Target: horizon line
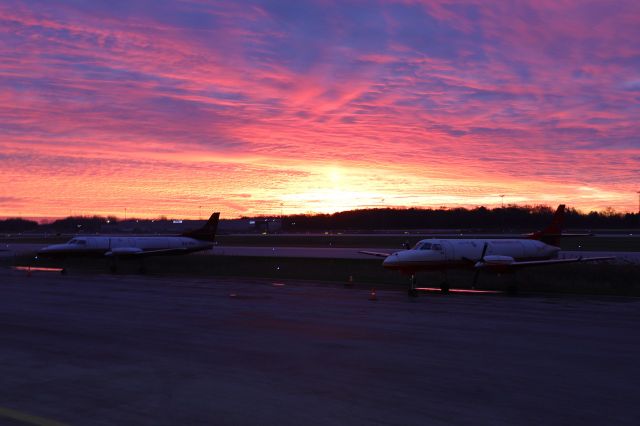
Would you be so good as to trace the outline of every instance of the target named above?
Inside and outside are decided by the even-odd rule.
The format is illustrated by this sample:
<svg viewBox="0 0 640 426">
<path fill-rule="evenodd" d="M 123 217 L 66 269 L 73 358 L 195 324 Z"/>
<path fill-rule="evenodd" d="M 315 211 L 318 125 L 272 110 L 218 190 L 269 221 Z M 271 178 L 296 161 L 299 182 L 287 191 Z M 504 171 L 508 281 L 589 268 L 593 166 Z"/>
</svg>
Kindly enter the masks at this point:
<svg viewBox="0 0 640 426">
<path fill-rule="evenodd" d="M 288 214 L 276 214 L 272 215 L 260 214 L 249 216 L 241 216 L 222 218 L 219 220 L 236 220 L 246 218 L 279 218 L 295 216 L 329 216 L 342 213 L 369 210 L 455 210 L 459 209 L 468 210 L 473 210 L 483 208 L 490 210 L 497 210 L 505 208 L 516 208 L 527 209 L 545 207 L 551 209 L 556 208 L 548 204 L 527 204 L 521 205 L 514 203 L 503 206 L 499 205 L 493 207 L 482 205 L 477 205 L 472 207 L 466 206 L 460 206 L 450 207 L 446 206 L 432 207 L 425 206 L 419 207 L 411 206 L 366 207 L 337 211 L 329 213 L 317 212 L 294 213 Z M 148 221 L 163 220 L 171 221 L 176 220 L 205 221 L 209 218 L 204 216 L 198 217 L 189 216 L 181 217 L 169 217 L 165 215 L 140 217 L 136 216 L 128 217 L 124 218 L 120 216 L 108 214 L 104 215 L 88 213 L 90 214 L 85 214 L 61 216 L 8 216 L 0 215 L 0 220 L 18 219 L 35 221 L 40 225 L 45 225 L 60 220 L 75 218 L 113 218 L 120 222 L 140 220 Z M 587 215 L 593 212 L 601 214 L 605 212 L 609 212 L 614 215 L 638 215 L 640 212 L 628 211 L 618 211 L 611 207 L 599 210 L 590 210 L 587 212 L 581 209 L 567 206 L 567 210 L 573 210 L 582 215 Z"/>
</svg>

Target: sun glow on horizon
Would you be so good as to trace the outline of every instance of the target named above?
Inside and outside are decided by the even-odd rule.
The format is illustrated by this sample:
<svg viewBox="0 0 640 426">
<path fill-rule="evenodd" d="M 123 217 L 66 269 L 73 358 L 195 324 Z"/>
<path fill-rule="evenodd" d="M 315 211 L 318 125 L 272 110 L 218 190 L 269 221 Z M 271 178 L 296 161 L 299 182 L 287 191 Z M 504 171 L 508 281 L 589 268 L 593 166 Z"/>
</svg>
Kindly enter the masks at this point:
<svg viewBox="0 0 640 426">
<path fill-rule="evenodd" d="M 158 169 L 158 175 L 136 174 L 125 179 L 112 176 L 95 175 L 85 184 L 68 187 L 68 177 L 52 175 L 47 180 L 47 186 L 61 203 L 40 205 L 36 202 L 27 204 L 18 212 L 0 207 L 0 216 L 47 217 L 65 217 L 73 215 L 94 215 L 123 217 L 126 208 L 129 217 L 156 218 L 161 216 L 196 219 L 215 210 L 221 210 L 223 218 L 264 215 L 333 213 L 346 210 L 393 207 L 398 208 L 472 208 L 480 206 L 497 207 L 501 205 L 548 205 L 552 207 L 560 203 L 566 203 L 583 211 L 602 210 L 612 207 L 617 204 L 599 204 L 598 200 L 618 201 L 623 206 L 630 194 L 600 190 L 596 188 L 552 182 L 505 182 L 493 176 L 482 178 L 439 178 L 421 175 L 421 168 L 411 171 L 389 168 L 383 173 L 362 167 L 310 165 L 302 168 L 293 168 L 288 164 L 279 176 L 277 167 L 263 167 L 247 163 L 235 164 L 240 169 L 232 172 L 227 165 L 197 167 L 194 162 L 176 168 Z M 248 166 L 257 179 L 242 180 Z M 225 179 L 218 168 L 224 169 L 228 176 L 237 173 L 240 179 Z M 41 184 L 36 181 L 34 189 L 24 186 L 23 192 L 37 192 Z M 534 190 L 543 184 L 547 190 L 541 194 Z M 107 197 L 96 199 L 96 193 L 106 193 Z M 259 189 L 254 192 L 247 191 L 248 186 Z M 81 176 L 88 172 L 78 167 Z M 29 181 L 24 178 L 23 185 L 29 185 Z M 162 185 L 170 180 L 173 185 Z"/>
</svg>

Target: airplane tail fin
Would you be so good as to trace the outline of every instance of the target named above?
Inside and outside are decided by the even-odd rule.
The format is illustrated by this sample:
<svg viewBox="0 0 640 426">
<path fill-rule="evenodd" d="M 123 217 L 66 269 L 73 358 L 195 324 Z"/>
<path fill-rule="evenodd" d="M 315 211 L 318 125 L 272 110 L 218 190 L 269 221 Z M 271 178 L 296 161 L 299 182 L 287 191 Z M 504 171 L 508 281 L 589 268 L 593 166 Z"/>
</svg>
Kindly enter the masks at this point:
<svg viewBox="0 0 640 426">
<path fill-rule="evenodd" d="M 554 214 L 550 225 L 540 231 L 537 231 L 529 235 L 529 238 L 539 240 L 547 244 L 557 246 L 559 243 L 564 223 L 565 204 L 559 205 Z"/>
<path fill-rule="evenodd" d="M 183 233 L 182 236 L 188 237 L 196 239 L 203 241 L 214 241 L 219 219 L 220 212 L 214 212 L 210 217 L 206 224 L 201 228 Z"/>
</svg>

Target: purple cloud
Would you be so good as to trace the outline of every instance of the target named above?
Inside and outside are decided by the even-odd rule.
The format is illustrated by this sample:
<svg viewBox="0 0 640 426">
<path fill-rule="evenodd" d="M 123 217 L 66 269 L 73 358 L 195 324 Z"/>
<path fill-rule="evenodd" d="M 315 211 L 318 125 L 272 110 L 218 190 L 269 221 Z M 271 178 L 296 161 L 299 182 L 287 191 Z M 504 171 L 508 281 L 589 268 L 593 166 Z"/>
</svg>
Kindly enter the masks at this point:
<svg viewBox="0 0 640 426">
<path fill-rule="evenodd" d="M 612 206 L 621 210 L 634 210 L 640 140 L 636 122 L 639 115 L 640 7 L 635 1 L 554 2 L 550 0 L 512 3 L 497 1 L 385 1 L 377 3 L 318 1 L 295 3 L 281 1 L 251 2 L 167 1 L 51 2 L 35 1 L 5 1 L 0 8 L 0 140 L 1 179 L 6 182 L 2 215 L 17 211 L 9 198 L 19 194 L 47 211 L 62 204 L 83 202 L 90 192 L 62 189 L 58 199 L 38 193 L 36 182 L 47 176 L 63 188 L 87 188 L 86 175 L 74 176 L 64 164 L 84 170 L 107 187 L 117 181 L 118 190 L 96 189 L 97 198 L 119 203 L 153 194 L 144 203 L 172 197 L 199 203 L 208 191 L 200 182 L 215 181 L 215 188 L 229 194 L 251 194 L 233 201 L 228 214 L 279 212 L 286 200 L 289 211 L 331 210 L 331 193 L 357 201 L 336 203 L 333 209 L 411 199 L 418 205 L 498 203 L 487 198 L 489 193 L 514 193 L 524 202 L 554 202 L 548 194 L 586 209 Z M 166 182 L 155 178 L 159 172 L 179 185 L 167 193 Z M 327 179 L 331 167 L 342 170 L 342 181 Z M 581 187 L 593 188 L 586 195 L 577 191 Z"/>
</svg>

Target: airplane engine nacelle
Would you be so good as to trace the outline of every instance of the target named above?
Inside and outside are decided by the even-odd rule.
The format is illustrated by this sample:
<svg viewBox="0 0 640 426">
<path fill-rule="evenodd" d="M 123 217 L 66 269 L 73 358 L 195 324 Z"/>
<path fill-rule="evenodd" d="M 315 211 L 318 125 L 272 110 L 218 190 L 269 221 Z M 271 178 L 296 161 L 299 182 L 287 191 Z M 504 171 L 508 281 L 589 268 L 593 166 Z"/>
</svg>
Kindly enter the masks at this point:
<svg viewBox="0 0 640 426">
<path fill-rule="evenodd" d="M 499 271 L 515 262 L 515 260 L 513 257 L 501 255 L 487 255 L 480 261 L 475 264 L 475 268 L 490 268 L 488 269 Z"/>
<path fill-rule="evenodd" d="M 114 256 L 133 255 L 144 252 L 143 251 L 143 250 L 139 248 L 135 247 L 116 247 L 118 248 L 114 248 L 110 251 L 105 254 L 107 256 Z"/>
<path fill-rule="evenodd" d="M 483 260 L 485 264 L 492 265 L 508 265 L 514 262 L 515 261 L 513 257 L 501 255 L 486 255 Z"/>
</svg>

